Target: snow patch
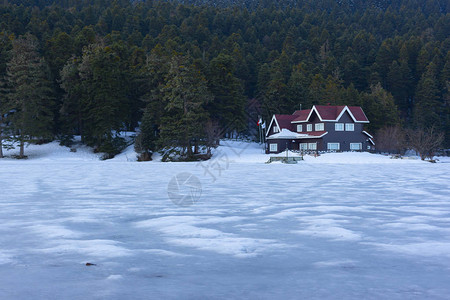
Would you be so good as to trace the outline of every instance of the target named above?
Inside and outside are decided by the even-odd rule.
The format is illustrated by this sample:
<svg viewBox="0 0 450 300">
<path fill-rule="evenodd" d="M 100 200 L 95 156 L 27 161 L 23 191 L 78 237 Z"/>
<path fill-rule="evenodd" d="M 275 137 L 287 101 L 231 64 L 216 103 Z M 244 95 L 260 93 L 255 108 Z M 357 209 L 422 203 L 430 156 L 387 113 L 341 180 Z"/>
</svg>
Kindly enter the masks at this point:
<svg viewBox="0 0 450 300">
<path fill-rule="evenodd" d="M 123 276 L 121 275 L 111 275 L 106 278 L 108 280 L 119 280 L 123 278 Z"/>
<path fill-rule="evenodd" d="M 51 254 L 55 254 L 78 253 L 85 255 L 89 257 L 108 258 L 113 258 L 127 256 L 132 255 L 132 251 L 129 250 L 123 247 L 119 246 L 120 242 L 115 241 L 111 240 L 67 240 L 69 239 L 61 240 L 56 239 L 52 241 L 53 246 L 45 248 L 39 249 L 36 251 Z"/>
<path fill-rule="evenodd" d="M 364 244 L 375 246 L 383 250 L 388 251 L 395 252 L 408 255 L 438 257 L 443 257 L 450 258 L 450 242 L 432 241 L 427 241 L 425 242 L 416 243 L 396 244 L 389 244 L 373 242 L 365 242 Z"/>
<path fill-rule="evenodd" d="M 0 265 L 8 264 L 13 262 L 12 256 L 11 255 L 4 252 L 0 249 Z"/>
<path fill-rule="evenodd" d="M 314 266 L 321 268 L 337 267 L 341 267 L 354 268 L 357 263 L 357 261 L 349 259 L 345 259 L 341 260 L 333 260 L 316 262 L 315 261 Z"/>
</svg>

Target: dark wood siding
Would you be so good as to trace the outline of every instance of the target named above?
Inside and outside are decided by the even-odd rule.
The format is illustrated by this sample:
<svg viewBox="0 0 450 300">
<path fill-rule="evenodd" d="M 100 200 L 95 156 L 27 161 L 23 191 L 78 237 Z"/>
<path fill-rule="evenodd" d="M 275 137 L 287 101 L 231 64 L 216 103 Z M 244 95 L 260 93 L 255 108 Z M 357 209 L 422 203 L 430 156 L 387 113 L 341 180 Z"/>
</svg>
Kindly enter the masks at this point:
<svg viewBox="0 0 450 300">
<path fill-rule="evenodd" d="M 327 149 L 323 150 L 323 140 L 319 138 L 315 138 L 313 139 L 294 139 L 296 140 L 290 139 L 273 139 L 267 140 L 266 153 L 273 154 L 279 153 L 285 151 L 287 146 L 289 150 L 295 151 L 299 151 L 300 149 L 299 148 L 301 143 L 317 143 L 317 151 L 327 151 L 325 150 Z M 277 144 L 277 152 L 270 152 L 270 144 Z M 326 148 L 326 144 L 325 147 Z"/>
<path fill-rule="evenodd" d="M 323 137 L 323 147 L 320 151 L 327 151 L 327 143 L 340 143 L 340 151 L 350 151 L 350 143 L 362 143 L 362 151 L 367 149 L 368 136 L 362 133 L 363 128 L 363 124 L 359 123 L 355 123 L 346 111 L 337 122 L 325 122 L 325 130 L 329 133 Z M 344 123 L 344 131 L 335 131 L 335 123 Z M 345 124 L 349 123 L 354 124 L 354 131 L 345 131 Z"/>
<path fill-rule="evenodd" d="M 270 128 L 268 128 L 269 132 L 268 130 L 269 134 L 267 135 L 271 135 L 280 132 L 278 131 L 279 132 L 274 132 L 274 127 L 277 126 L 275 121 L 273 122 L 272 123 L 272 124 Z M 280 130 L 279 128 L 278 130 Z"/>
<path fill-rule="evenodd" d="M 269 139 L 271 140 L 267 140 L 267 144 L 266 153 L 278 153 L 282 152 L 286 150 L 286 147 L 291 150 L 298 150 L 298 144 L 296 149 L 295 146 L 296 142 L 290 139 Z M 270 152 L 270 144 L 277 144 L 277 152 Z"/>
</svg>

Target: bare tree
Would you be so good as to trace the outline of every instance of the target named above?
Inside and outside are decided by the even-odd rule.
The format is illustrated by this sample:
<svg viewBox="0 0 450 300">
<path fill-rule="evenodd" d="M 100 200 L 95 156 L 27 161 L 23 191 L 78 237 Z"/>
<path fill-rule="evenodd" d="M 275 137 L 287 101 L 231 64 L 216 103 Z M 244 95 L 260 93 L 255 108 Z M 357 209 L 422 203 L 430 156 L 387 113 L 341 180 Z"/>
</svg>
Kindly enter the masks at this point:
<svg viewBox="0 0 450 300">
<path fill-rule="evenodd" d="M 382 128 L 377 132 L 376 137 L 377 146 L 376 147 L 379 152 L 382 152 L 396 154 L 404 154 L 406 147 L 406 135 L 404 130 L 398 125 L 393 126 L 387 126 Z"/>
<path fill-rule="evenodd" d="M 407 143 L 409 147 L 417 152 L 420 156 L 423 161 L 427 158 L 432 159 L 435 153 L 441 146 L 444 140 L 444 134 L 436 130 L 434 126 L 426 129 L 421 129 L 421 128 L 413 130 L 408 130 L 406 135 L 407 137 Z"/>
</svg>

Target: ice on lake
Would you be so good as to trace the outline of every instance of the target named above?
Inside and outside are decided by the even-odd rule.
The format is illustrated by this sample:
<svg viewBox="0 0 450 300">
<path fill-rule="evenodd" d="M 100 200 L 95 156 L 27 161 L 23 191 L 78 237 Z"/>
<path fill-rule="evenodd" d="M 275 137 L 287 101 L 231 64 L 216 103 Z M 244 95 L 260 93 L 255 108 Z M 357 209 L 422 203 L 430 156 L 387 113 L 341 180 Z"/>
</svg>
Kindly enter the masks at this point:
<svg viewBox="0 0 450 300">
<path fill-rule="evenodd" d="M 450 289 L 450 163 L 433 164 L 416 160 L 393 160 L 386 156 L 363 153 L 339 153 L 307 158 L 296 165 L 264 164 L 268 158 L 256 144 L 229 142 L 217 149 L 213 160 L 201 163 L 134 162 L 134 154 L 129 151 L 110 161 L 101 161 L 86 149 L 73 153 L 55 144 L 28 147 L 29 160 L 0 159 L 0 299 L 342 299 L 449 299 Z M 168 182 L 183 171 L 199 178 L 202 193 L 193 205 L 179 206 L 169 199 Z"/>
</svg>

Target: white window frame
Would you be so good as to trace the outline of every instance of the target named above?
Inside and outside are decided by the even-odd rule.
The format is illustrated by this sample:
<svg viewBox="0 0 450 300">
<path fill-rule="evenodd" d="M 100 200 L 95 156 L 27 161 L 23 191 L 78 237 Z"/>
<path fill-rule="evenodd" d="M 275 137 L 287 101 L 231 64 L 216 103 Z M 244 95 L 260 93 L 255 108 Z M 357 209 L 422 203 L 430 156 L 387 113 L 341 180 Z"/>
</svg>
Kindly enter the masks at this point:
<svg viewBox="0 0 450 300">
<path fill-rule="evenodd" d="M 335 131 L 344 131 L 344 123 L 335 123 Z"/>
<path fill-rule="evenodd" d="M 346 123 L 345 126 L 345 131 L 354 131 L 354 124 L 352 123 Z"/>
<path fill-rule="evenodd" d="M 277 125 L 274 125 L 273 130 L 274 133 L 278 133 L 279 131 L 279 129 Z"/>
<path fill-rule="evenodd" d="M 269 152 L 278 152 L 278 144 L 276 143 L 270 143 L 269 146 Z"/>
<path fill-rule="evenodd" d="M 299 146 L 299 150 L 308 150 L 308 143 L 300 143 Z"/>
<path fill-rule="evenodd" d="M 313 142 L 315 143 L 308 143 L 308 150 L 317 150 L 317 143 Z"/>
<path fill-rule="evenodd" d="M 362 143 L 350 143 L 350 150 L 353 151 L 361 151 L 362 149 Z M 357 146 L 357 148 L 354 147 Z"/>
<path fill-rule="evenodd" d="M 340 149 L 340 143 L 327 143 L 327 150 L 330 151 L 339 151 Z M 337 146 L 337 147 L 334 146 L 338 145 Z"/>
<path fill-rule="evenodd" d="M 302 132 L 302 124 L 298 124 L 297 127 L 297 132 Z"/>
<path fill-rule="evenodd" d="M 307 131 L 310 132 L 312 131 L 312 124 L 307 124 Z"/>
<path fill-rule="evenodd" d="M 316 123 L 315 126 L 315 131 L 324 131 L 324 123 Z"/>
</svg>

